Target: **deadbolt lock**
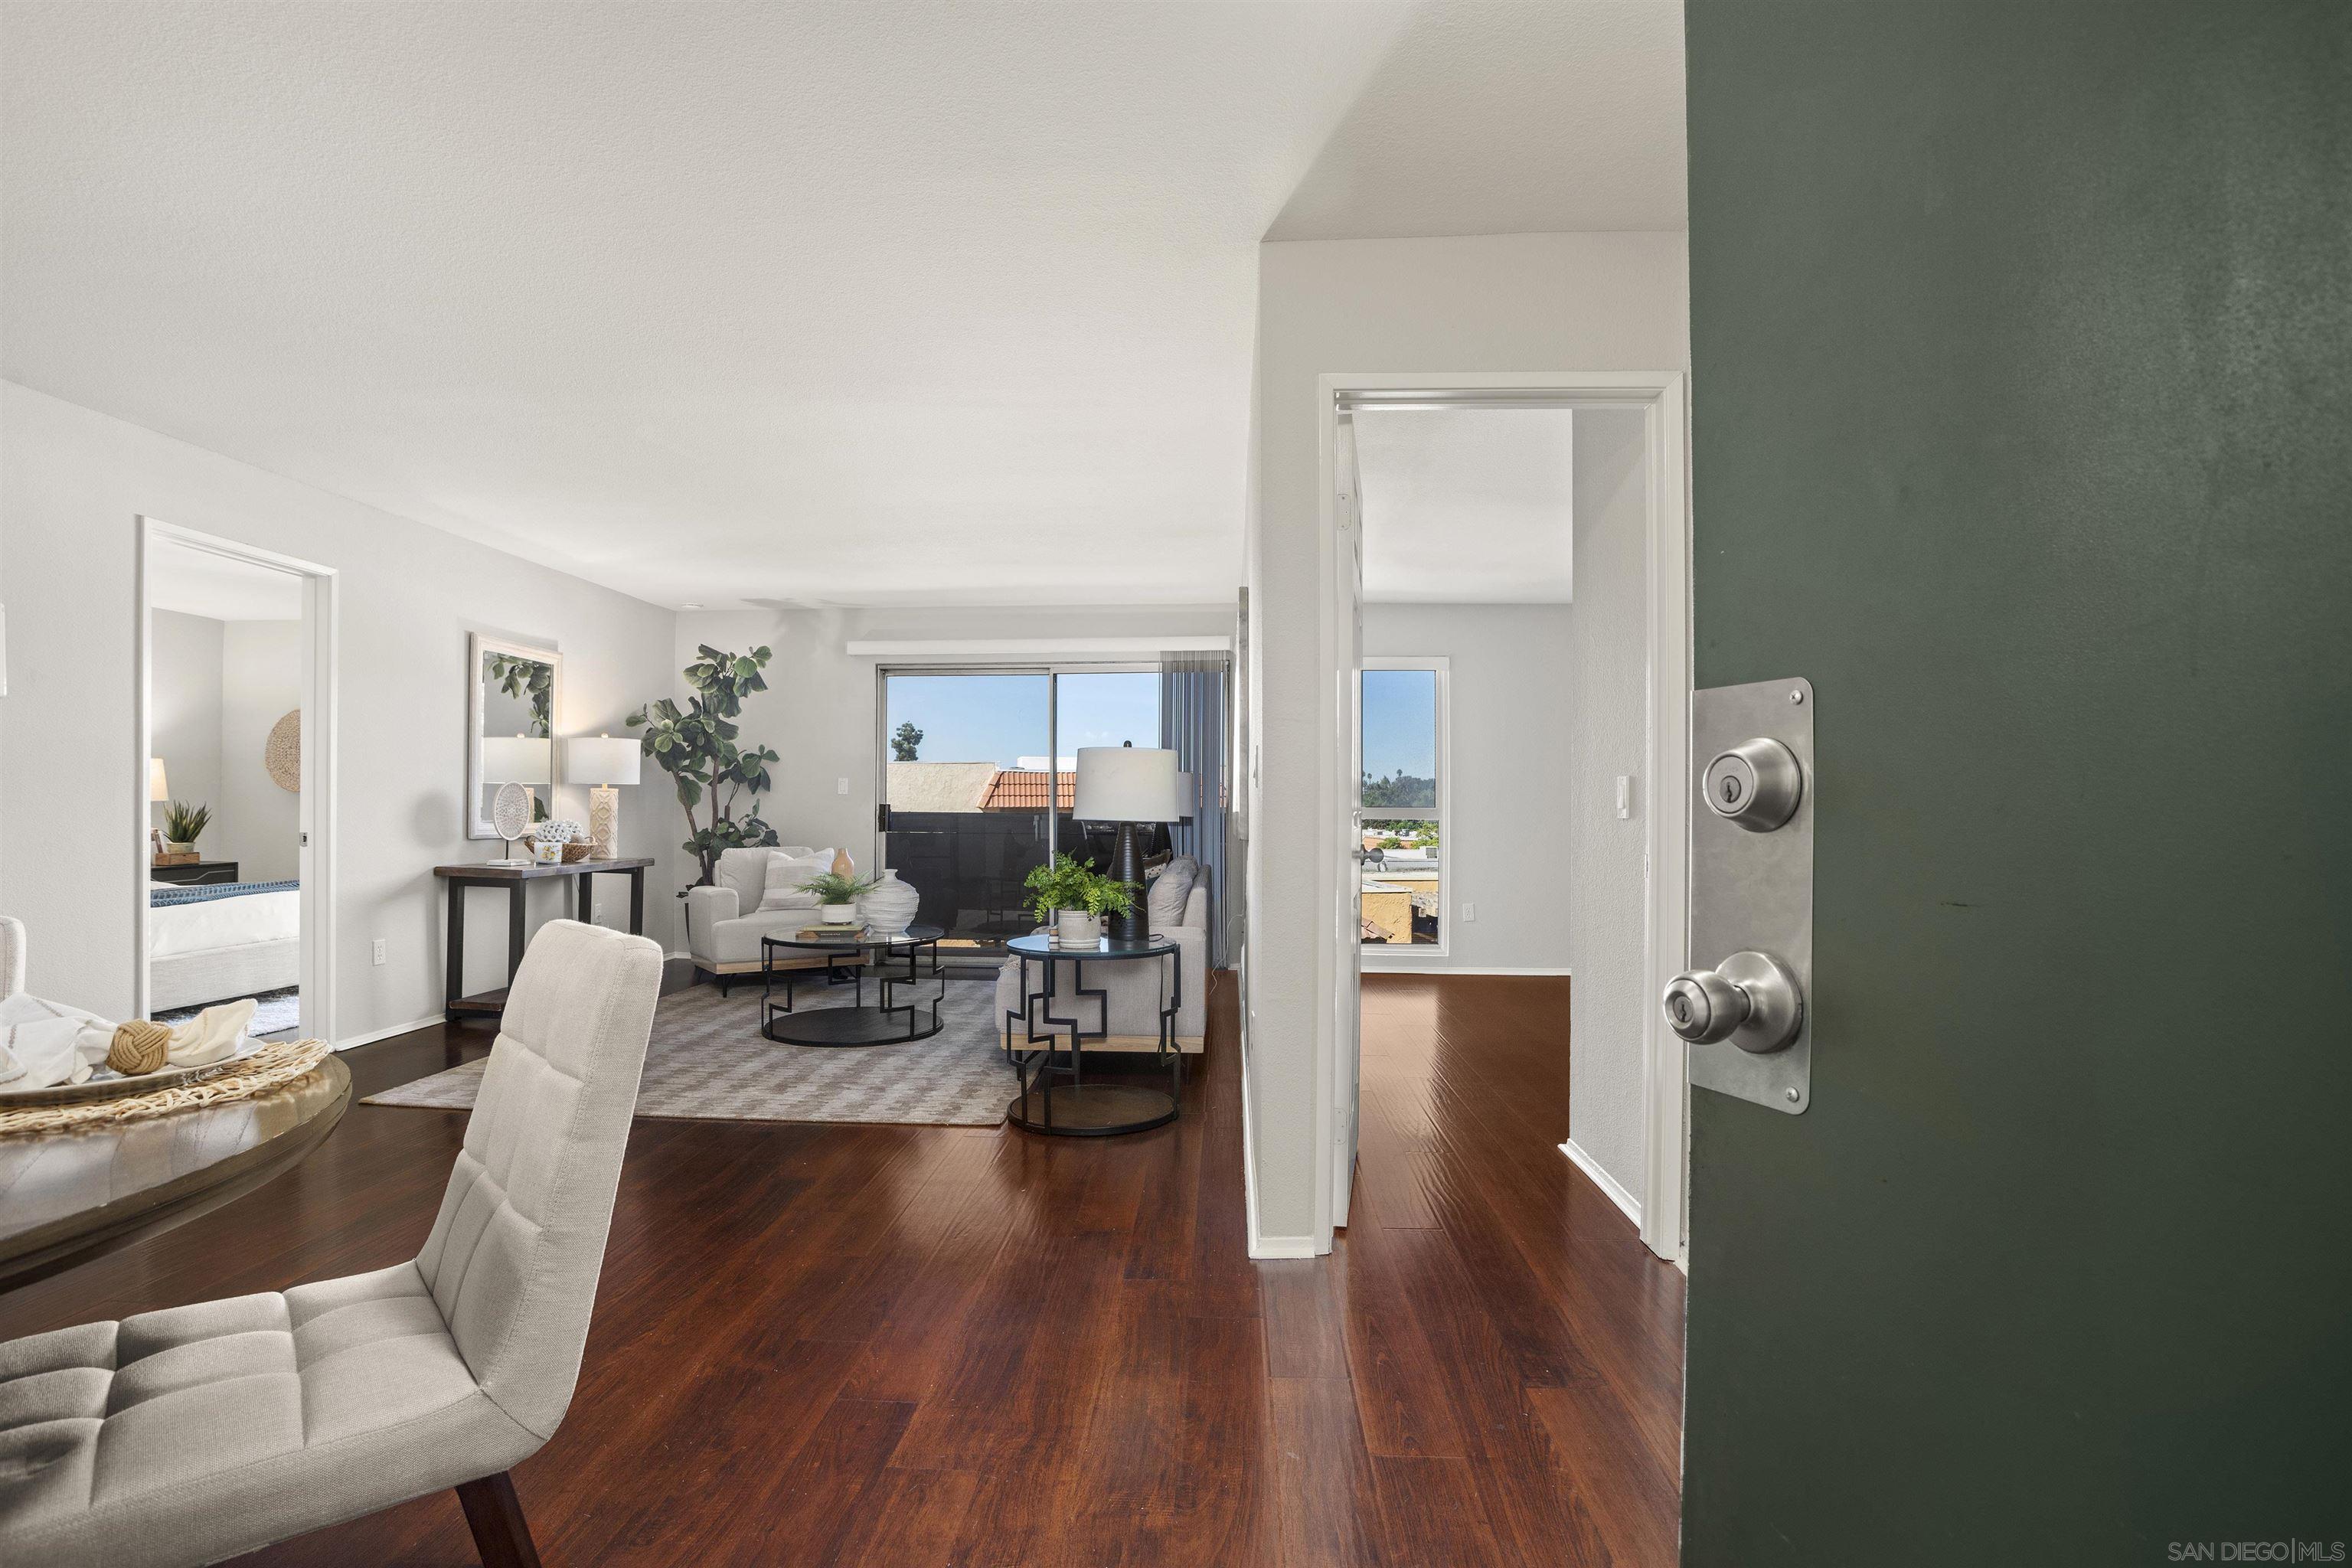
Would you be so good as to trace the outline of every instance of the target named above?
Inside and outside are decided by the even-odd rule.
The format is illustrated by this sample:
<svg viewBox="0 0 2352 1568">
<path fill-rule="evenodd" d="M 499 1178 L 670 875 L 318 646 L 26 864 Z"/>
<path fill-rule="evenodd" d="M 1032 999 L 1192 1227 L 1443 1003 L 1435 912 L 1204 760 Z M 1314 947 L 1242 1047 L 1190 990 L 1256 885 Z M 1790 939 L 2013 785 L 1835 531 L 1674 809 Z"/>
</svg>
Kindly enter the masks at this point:
<svg viewBox="0 0 2352 1568">
<path fill-rule="evenodd" d="M 1669 1028 L 1686 1041 L 1700 1045 L 1727 1041 L 1748 1053 L 1762 1054 L 1780 1050 L 1796 1039 L 1803 1021 L 1803 997 L 1796 976 L 1787 964 L 1770 954 L 1745 950 L 1727 956 L 1717 969 L 1690 971 L 1678 975 L 1665 988 L 1663 1003 Z"/>
<path fill-rule="evenodd" d="M 1720 817 L 1751 832 L 1769 832 L 1786 824 L 1796 811 L 1803 792 L 1803 772 L 1790 748 L 1778 740 L 1756 737 L 1717 754 L 1703 773 L 1702 791 L 1710 808 Z"/>
</svg>

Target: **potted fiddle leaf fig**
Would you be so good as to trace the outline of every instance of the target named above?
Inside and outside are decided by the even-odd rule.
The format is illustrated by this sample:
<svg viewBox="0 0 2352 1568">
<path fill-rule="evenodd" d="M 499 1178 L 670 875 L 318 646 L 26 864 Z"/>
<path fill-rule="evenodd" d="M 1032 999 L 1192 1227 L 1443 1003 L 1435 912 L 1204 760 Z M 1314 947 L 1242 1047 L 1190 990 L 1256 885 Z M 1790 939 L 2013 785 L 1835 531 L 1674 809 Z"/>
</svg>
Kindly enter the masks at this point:
<svg viewBox="0 0 2352 1568">
<path fill-rule="evenodd" d="M 713 882 L 719 855 L 728 847 L 776 846 L 779 835 L 757 815 L 758 797 L 772 786 L 768 764 L 780 761 L 777 751 L 763 745 L 740 743 L 739 721 L 746 696 L 768 689 L 762 672 L 772 656 L 764 645 L 740 655 L 705 645 L 683 671 L 691 694 L 685 709 L 667 697 L 646 704 L 626 717 L 625 725 L 644 728 L 642 753 L 671 776 L 691 835 L 681 846 L 698 858 L 702 884 Z"/>
</svg>

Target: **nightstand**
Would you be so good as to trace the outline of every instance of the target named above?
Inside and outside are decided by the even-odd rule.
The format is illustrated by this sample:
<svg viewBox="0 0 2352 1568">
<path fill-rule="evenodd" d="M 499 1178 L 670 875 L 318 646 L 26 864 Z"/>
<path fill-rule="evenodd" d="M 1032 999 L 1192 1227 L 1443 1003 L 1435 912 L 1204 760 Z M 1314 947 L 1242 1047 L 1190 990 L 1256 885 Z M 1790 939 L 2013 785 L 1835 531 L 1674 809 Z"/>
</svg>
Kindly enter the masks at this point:
<svg viewBox="0 0 2352 1568">
<path fill-rule="evenodd" d="M 235 861 L 201 860 L 195 862 L 166 866 L 151 866 L 149 874 L 152 880 L 179 884 L 219 884 L 233 883 L 238 881 L 239 863 Z"/>
</svg>

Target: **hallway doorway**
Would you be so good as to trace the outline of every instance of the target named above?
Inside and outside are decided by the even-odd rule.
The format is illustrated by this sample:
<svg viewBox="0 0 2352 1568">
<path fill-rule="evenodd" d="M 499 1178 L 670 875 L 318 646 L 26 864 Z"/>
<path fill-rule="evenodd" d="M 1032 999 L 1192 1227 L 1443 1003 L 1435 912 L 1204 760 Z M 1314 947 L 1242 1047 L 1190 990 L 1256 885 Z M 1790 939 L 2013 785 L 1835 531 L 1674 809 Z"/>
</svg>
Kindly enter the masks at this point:
<svg viewBox="0 0 2352 1568">
<path fill-rule="evenodd" d="M 1332 617 L 1343 702 L 1333 772 L 1339 794 L 1334 885 L 1329 1224 L 1347 1226 L 1357 1194 L 1386 1179 L 1363 1142 L 1365 1031 L 1373 1000 L 1358 977 L 1383 973 L 1559 981 L 1546 1024 L 1558 1061 L 1524 1082 L 1518 1108 L 1543 1122 L 1542 1152 L 1580 1171 L 1661 1258 L 1681 1257 L 1685 1086 L 1680 1048 L 1658 1025 L 1653 997 L 1684 956 L 1682 858 L 1687 803 L 1677 787 L 1687 742 L 1686 541 L 1679 479 L 1680 378 L 1662 375 L 1644 398 L 1621 378 L 1529 377 L 1514 388 L 1464 384 L 1432 392 L 1420 378 L 1331 377 L 1328 453 L 1333 537 Z"/>
</svg>

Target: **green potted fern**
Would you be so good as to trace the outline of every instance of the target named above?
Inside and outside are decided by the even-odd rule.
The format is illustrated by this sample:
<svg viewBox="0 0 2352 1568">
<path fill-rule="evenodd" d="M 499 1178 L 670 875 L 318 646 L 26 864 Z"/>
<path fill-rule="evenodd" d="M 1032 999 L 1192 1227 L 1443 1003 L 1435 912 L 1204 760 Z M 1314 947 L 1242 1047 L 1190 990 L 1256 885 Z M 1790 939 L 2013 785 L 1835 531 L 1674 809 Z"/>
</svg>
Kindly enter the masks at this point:
<svg viewBox="0 0 2352 1568">
<path fill-rule="evenodd" d="M 877 884 L 876 879 L 859 879 L 854 876 L 827 871 L 813 877 L 800 884 L 801 890 L 814 894 L 820 900 L 820 918 L 826 924 L 854 924 L 858 919 L 857 900 Z"/>
<path fill-rule="evenodd" d="M 1034 868 L 1024 882 L 1030 893 L 1028 907 L 1040 921 L 1052 923 L 1055 944 L 1066 947 L 1093 946 L 1100 937 L 1099 921 L 1104 915 L 1131 913 L 1137 887 L 1096 873 L 1065 853 L 1049 864 Z"/>
</svg>

